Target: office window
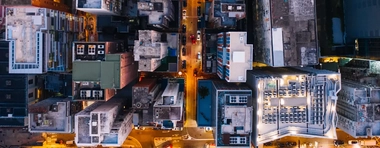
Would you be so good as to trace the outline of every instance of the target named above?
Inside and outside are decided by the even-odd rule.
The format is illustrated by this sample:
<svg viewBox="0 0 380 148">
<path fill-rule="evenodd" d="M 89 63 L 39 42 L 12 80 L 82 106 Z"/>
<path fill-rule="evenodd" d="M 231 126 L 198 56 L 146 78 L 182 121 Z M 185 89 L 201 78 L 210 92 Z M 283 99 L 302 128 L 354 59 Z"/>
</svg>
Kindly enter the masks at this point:
<svg viewBox="0 0 380 148">
<path fill-rule="evenodd" d="M 11 80 L 6 80 L 6 85 L 9 86 L 11 85 Z"/>
<path fill-rule="evenodd" d="M 29 93 L 28 96 L 30 98 L 32 98 L 34 95 L 33 91 L 32 93 Z"/>
<path fill-rule="evenodd" d="M 6 94 L 6 99 L 11 99 L 11 94 Z"/>
<path fill-rule="evenodd" d="M 33 84 L 34 83 L 33 79 L 30 79 L 28 82 L 28 84 Z"/>
</svg>

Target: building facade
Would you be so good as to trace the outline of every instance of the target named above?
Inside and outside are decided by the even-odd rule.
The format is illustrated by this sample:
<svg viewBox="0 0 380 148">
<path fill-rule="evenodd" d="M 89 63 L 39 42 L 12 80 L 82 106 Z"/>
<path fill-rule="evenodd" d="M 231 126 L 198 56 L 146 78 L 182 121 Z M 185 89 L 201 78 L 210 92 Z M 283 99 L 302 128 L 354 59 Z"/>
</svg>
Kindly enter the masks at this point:
<svg viewBox="0 0 380 148">
<path fill-rule="evenodd" d="M 0 127 L 10 127 L 17 126 L 21 127 L 27 125 L 27 114 L 28 110 L 27 105 L 35 102 L 36 98 L 40 97 L 37 91 L 36 82 L 37 78 L 33 75 L 15 74 L 9 74 L 8 70 L 9 70 L 8 66 L 9 58 L 9 41 L 0 41 L 0 102 Z"/>
<path fill-rule="evenodd" d="M 132 120 L 133 112 L 129 110 L 124 110 L 123 107 L 127 99 L 123 98 L 113 98 L 106 102 L 96 102 L 75 115 L 75 142 L 77 146 L 94 146 L 101 145 L 107 147 L 120 147 L 133 129 L 133 125 Z"/>
<path fill-rule="evenodd" d="M 339 73 L 323 70 L 319 70 L 307 67 L 285 68 L 279 68 L 268 67 L 264 68 L 258 68 L 247 73 L 247 84 L 255 91 L 254 96 L 253 103 L 257 109 L 253 113 L 258 115 L 253 120 L 254 127 L 257 127 L 256 133 L 252 135 L 252 140 L 257 145 L 272 141 L 290 135 L 306 137 L 325 138 L 336 139 L 336 120 L 337 122 L 336 109 L 337 95 L 341 88 L 341 79 Z"/>
<path fill-rule="evenodd" d="M 138 69 L 138 71 L 142 71 L 151 72 L 155 71 L 161 64 L 161 59 L 165 58 L 168 54 L 168 43 L 162 42 L 162 33 L 152 30 L 139 30 L 139 40 L 135 40 L 134 47 L 134 58 L 136 62 L 137 60 L 139 64 Z"/>
<path fill-rule="evenodd" d="M 213 124 L 216 128 L 214 132 L 215 141 L 216 147 L 245 147 L 247 148 L 251 146 L 251 140 L 252 128 L 255 126 L 252 126 L 253 109 L 251 103 L 250 105 L 250 100 L 252 100 L 252 90 L 247 86 L 243 84 L 238 85 L 233 83 L 228 83 L 224 81 L 213 81 L 213 89 L 210 91 L 213 99 L 212 111 L 213 113 L 212 118 Z"/>
<path fill-rule="evenodd" d="M 9 66 L 9 73 L 22 74 L 41 74 L 49 71 L 54 72 L 64 72 L 70 69 L 71 62 L 70 58 L 71 52 L 70 47 L 72 42 L 76 37 L 76 33 L 83 31 L 83 19 L 75 16 L 69 13 L 45 8 L 31 7 L 7 7 L 6 20 L 6 38 L 9 42 Z"/>
<path fill-rule="evenodd" d="M 217 48 L 217 74 L 220 78 L 225 80 L 228 82 L 246 82 L 246 70 L 252 70 L 253 54 L 253 45 L 247 43 L 247 32 L 226 32 L 224 33 L 219 33 L 217 43 L 218 47 Z"/>
</svg>

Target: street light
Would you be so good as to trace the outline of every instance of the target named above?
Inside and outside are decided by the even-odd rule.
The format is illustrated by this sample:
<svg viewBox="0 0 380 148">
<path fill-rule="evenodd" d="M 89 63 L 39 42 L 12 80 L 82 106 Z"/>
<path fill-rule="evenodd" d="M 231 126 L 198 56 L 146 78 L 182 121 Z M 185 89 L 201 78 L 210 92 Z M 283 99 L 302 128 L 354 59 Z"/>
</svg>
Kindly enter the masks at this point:
<svg viewBox="0 0 380 148">
<path fill-rule="evenodd" d="M 182 74 L 181 70 L 179 73 L 178 71 L 178 75 L 181 76 Z"/>
</svg>

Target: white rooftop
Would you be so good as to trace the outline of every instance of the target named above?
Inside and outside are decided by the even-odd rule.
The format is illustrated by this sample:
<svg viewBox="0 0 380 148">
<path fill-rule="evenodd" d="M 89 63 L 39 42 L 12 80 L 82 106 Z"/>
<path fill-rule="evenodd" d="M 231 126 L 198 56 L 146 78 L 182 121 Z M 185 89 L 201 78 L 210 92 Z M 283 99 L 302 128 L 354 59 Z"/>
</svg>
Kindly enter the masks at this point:
<svg viewBox="0 0 380 148">
<path fill-rule="evenodd" d="M 227 63 L 228 66 L 230 70 L 229 71 L 229 81 L 227 80 L 229 82 L 245 82 L 246 80 L 246 71 L 252 69 L 253 53 L 253 45 L 251 44 L 247 44 L 247 33 L 245 32 L 227 32 L 227 38 L 229 33 L 230 37 L 230 54 L 231 52 L 229 64 Z"/>
</svg>

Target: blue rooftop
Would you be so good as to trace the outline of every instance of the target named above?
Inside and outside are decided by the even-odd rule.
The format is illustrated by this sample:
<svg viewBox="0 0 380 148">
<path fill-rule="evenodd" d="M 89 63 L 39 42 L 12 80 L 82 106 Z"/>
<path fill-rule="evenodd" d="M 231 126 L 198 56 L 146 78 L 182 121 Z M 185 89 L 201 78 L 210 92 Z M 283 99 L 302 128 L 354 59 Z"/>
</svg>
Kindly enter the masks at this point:
<svg viewBox="0 0 380 148">
<path fill-rule="evenodd" d="M 213 85 L 211 80 L 198 80 L 198 88 L 203 87 L 201 86 L 208 88 L 209 90 L 209 94 L 203 98 L 202 99 L 198 92 L 197 97 L 197 120 L 198 126 L 203 127 L 211 127 L 212 125 L 212 114 L 211 110 L 210 112 L 212 103 L 211 90 L 213 89 Z"/>
</svg>

